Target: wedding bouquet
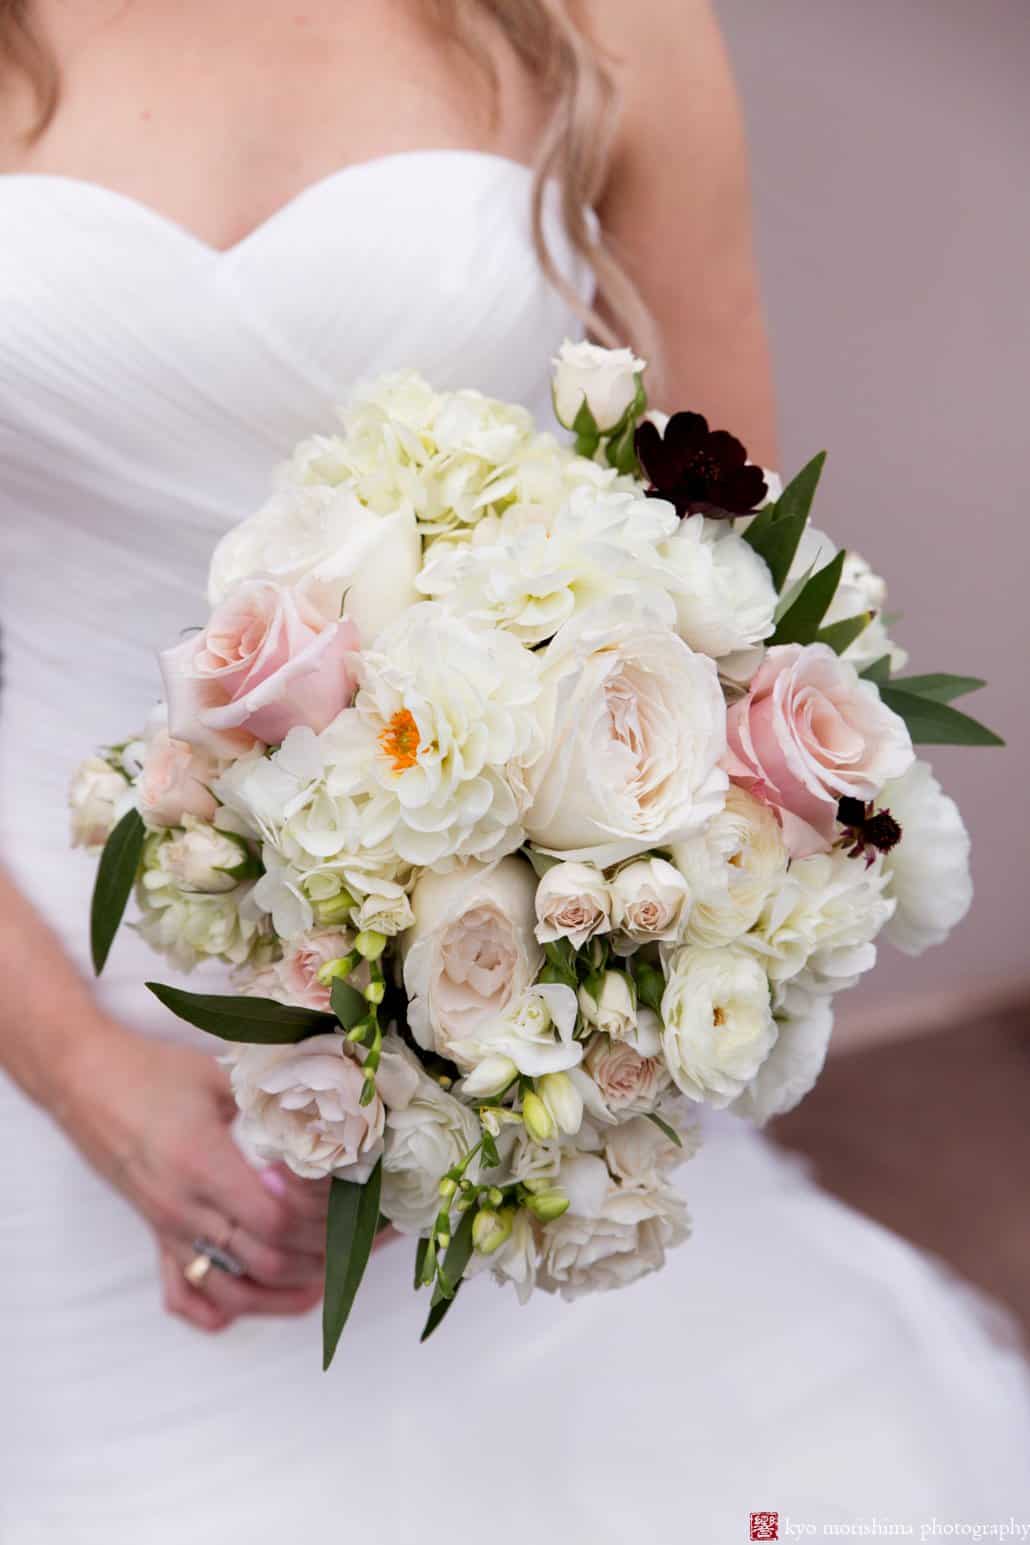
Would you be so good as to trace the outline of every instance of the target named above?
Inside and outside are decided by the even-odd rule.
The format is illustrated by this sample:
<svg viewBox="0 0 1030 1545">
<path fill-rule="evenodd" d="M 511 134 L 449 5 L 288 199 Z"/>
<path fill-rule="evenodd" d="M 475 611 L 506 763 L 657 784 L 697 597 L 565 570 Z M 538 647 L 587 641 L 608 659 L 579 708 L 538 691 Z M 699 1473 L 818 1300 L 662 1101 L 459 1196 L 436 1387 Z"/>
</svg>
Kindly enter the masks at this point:
<svg viewBox="0 0 1030 1545">
<path fill-rule="evenodd" d="M 873 966 L 880 930 L 910 953 L 941 940 L 969 906 L 968 842 L 959 814 L 911 742 L 999 743 L 950 702 L 983 683 L 958 676 L 898 676 L 906 657 L 885 631 L 883 580 L 807 523 L 823 457 L 781 490 L 736 440 L 695 413 L 648 414 L 640 359 L 583 343 L 563 346 L 553 382 L 556 413 L 574 445 L 540 432 L 524 409 L 468 391 L 437 392 L 415 373 L 392 375 L 359 392 L 342 411 L 341 432 L 300 443 L 265 506 L 222 538 L 210 563 L 208 621 L 160 656 L 166 698 L 141 737 L 88 760 L 72 784 L 74 837 L 102 848 L 91 917 L 95 970 L 101 971 L 133 887 L 143 939 L 182 969 L 213 958 L 233 965 L 233 994 L 197 994 L 149 983 L 171 1011 L 225 1041 L 244 1144 L 304 1177 L 331 1177 L 323 1335 L 328 1367 L 378 1229 L 384 1221 L 417 1240 L 415 1286 L 429 1289 L 428 1335 L 473 1272 L 567 1297 L 626 1284 L 656 1268 L 689 1231 L 684 1201 L 669 1172 L 697 1147 L 688 1114 L 706 1103 L 761 1122 L 792 1107 L 816 1080 L 832 1029 L 832 997 Z"/>
</svg>

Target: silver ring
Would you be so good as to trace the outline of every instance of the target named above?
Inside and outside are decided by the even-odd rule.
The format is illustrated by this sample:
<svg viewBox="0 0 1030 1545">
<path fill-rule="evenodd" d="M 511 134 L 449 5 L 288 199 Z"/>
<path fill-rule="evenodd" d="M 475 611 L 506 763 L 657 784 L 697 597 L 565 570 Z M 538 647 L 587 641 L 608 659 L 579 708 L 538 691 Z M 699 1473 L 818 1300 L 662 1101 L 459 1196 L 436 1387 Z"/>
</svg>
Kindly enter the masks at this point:
<svg viewBox="0 0 1030 1545">
<path fill-rule="evenodd" d="M 245 1275 L 245 1269 L 241 1262 L 231 1253 L 204 1237 L 198 1237 L 192 1241 L 192 1247 L 197 1257 L 206 1258 L 212 1266 L 234 1277 L 241 1277 Z"/>
</svg>

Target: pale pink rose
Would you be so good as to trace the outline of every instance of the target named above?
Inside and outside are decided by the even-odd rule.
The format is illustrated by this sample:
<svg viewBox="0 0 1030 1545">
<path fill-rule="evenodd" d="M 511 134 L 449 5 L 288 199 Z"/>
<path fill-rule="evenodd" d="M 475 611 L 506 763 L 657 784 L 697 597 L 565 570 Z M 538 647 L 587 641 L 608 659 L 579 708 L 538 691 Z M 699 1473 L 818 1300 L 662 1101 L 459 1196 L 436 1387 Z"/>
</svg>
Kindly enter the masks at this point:
<svg viewBox="0 0 1030 1545">
<path fill-rule="evenodd" d="M 171 735 L 223 755 L 239 755 L 257 741 L 278 745 L 291 728 L 303 725 L 320 732 L 351 702 L 356 685 L 355 656 L 359 642 L 357 630 L 351 621 L 329 619 L 301 587 L 290 588 L 263 579 L 243 583 L 212 611 L 207 628 L 160 655 Z"/>
<path fill-rule="evenodd" d="M 769 648 L 746 696 L 728 710 L 726 767 L 731 779 L 778 812 L 789 853 L 797 858 L 828 849 L 834 839 L 836 810 L 840 797 L 851 796 L 867 801 L 875 797 L 886 781 L 901 776 L 914 760 L 909 733 L 902 719 L 883 704 L 874 683 L 860 679 L 853 666 L 822 644 L 792 644 Z"/>
<path fill-rule="evenodd" d="M 276 968 L 283 996 L 289 1003 L 317 1011 L 331 1012 L 330 988 L 318 983 L 318 973 L 325 964 L 348 954 L 353 948 L 353 934 L 337 930 L 311 931 L 297 937 L 290 945 Z M 351 976 L 351 985 L 357 985 Z"/>
<path fill-rule="evenodd" d="M 210 822 L 216 813 L 216 801 L 208 786 L 217 774 L 213 759 L 206 751 L 174 738 L 162 727 L 148 735 L 138 787 L 139 811 L 148 825 L 155 827 L 172 827 L 181 825 L 186 814 Z"/>
</svg>

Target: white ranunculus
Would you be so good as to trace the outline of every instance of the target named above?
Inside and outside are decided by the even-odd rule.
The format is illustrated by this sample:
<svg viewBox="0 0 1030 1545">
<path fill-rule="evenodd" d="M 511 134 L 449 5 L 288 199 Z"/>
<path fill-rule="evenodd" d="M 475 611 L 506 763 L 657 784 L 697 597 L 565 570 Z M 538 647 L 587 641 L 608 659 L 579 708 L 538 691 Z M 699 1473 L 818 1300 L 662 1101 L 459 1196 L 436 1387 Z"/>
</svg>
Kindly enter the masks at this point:
<svg viewBox="0 0 1030 1545">
<path fill-rule="evenodd" d="M 894 898 L 897 907 L 886 929 L 886 936 L 901 950 L 913 956 L 943 941 L 968 911 L 972 898 L 969 837 L 956 803 L 943 792 L 928 763 L 918 760 L 903 777 L 885 787 L 877 804 L 889 809 L 902 828 L 901 840 L 882 861 L 889 895 Z"/>
<path fill-rule="evenodd" d="M 688 942 L 713 948 L 733 942 L 752 927 L 773 890 L 787 871 L 787 854 L 779 824 L 771 810 L 741 788 L 730 786 L 723 810 L 710 821 L 704 831 L 673 848 L 673 860 L 685 878 L 692 902 L 684 936 Z"/>
<path fill-rule="evenodd" d="M 240 1134 L 244 1145 L 266 1160 L 281 1161 L 302 1178 L 316 1179 L 331 1175 L 364 1184 L 382 1153 L 387 1107 L 402 1110 L 417 1088 L 418 1074 L 387 1046 L 377 1075 L 376 1094 L 367 1106 L 360 1103 L 364 1082 L 361 1065 L 343 1036 L 332 1033 L 310 1037 L 290 1045 L 234 1045 L 225 1056 L 240 1117 Z"/>
<path fill-rule="evenodd" d="M 754 928 L 739 942 L 758 956 L 778 993 L 787 982 L 811 992 L 834 992 L 854 985 L 876 962 L 875 938 L 894 912 L 895 903 L 886 896 L 887 877 L 880 856 L 870 865 L 837 849 L 793 862 L 765 904 Z"/>
<path fill-rule="evenodd" d="M 561 984 L 538 983 L 531 986 L 498 1017 L 485 1025 L 476 1039 L 462 1040 L 455 1048 L 459 1065 L 473 1069 L 463 1081 L 463 1092 L 472 1100 L 499 1094 L 518 1073 L 533 1078 L 548 1074 L 566 1072 L 582 1061 L 583 1045 L 574 1039 L 578 1013 L 576 995 L 572 989 Z"/>
<path fill-rule="evenodd" d="M 681 872 L 666 860 L 653 857 L 633 861 L 619 870 L 610 883 L 612 906 L 611 914 L 616 952 L 628 954 L 644 943 L 673 941 L 681 937 L 689 914 L 690 896 L 688 885 Z"/>
<path fill-rule="evenodd" d="M 401 1108 L 387 1111 L 383 1163 L 381 1210 L 401 1232 L 415 1234 L 428 1233 L 441 1206 L 438 1185 L 445 1173 L 465 1156 L 480 1138 L 479 1124 L 473 1112 L 419 1069 L 412 1058 L 418 1081 L 409 1101 Z M 475 1160 L 466 1172 L 473 1182 L 480 1177 Z"/>
<path fill-rule="evenodd" d="M 669 1070 L 679 1090 L 691 1099 L 721 1108 L 736 1098 L 755 1075 L 774 1044 L 776 1034 L 767 976 L 758 959 L 734 946 L 716 950 L 687 946 L 670 953 L 667 963 L 667 984 L 661 1007 L 663 1049 Z"/>
<path fill-rule="evenodd" d="M 512 856 L 491 867 L 471 863 L 446 875 L 425 872 L 416 883 L 411 899 L 415 922 L 402 941 L 409 1022 L 418 1045 L 467 1067 L 477 1059 L 463 1055 L 462 1044 L 477 1041 L 534 980 L 544 957 L 534 937 L 535 876 L 528 863 Z"/>
<path fill-rule="evenodd" d="M 256 577 L 269 578 L 285 586 L 305 582 L 333 616 L 342 613 L 357 625 L 363 645 L 371 644 L 383 629 L 418 598 L 414 583 L 421 563 L 421 544 L 413 512 L 404 508 L 379 515 L 363 504 L 351 486 L 283 484 L 261 511 L 230 530 L 217 545 L 210 566 L 208 589 L 211 604 L 219 603 L 243 580 Z"/>
<path fill-rule="evenodd" d="M 555 413 L 562 426 L 571 430 L 585 400 L 599 430 L 603 433 L 615 428 L 637 396 L 638 378 L 646 368 L 646 362 L 637 358 L 629 348 L 610 349 L 584 341 L 565 340 L 554 361 L 553 394 Z"/>
<path fill-rule="evenodd" d="M 886 583 L 860 554 L 848 551 L 845 557 L 840 582 L 824 619 L 824 627 L 870 611 L 876 615 L 842 655 L 860 672 L 875 660 L 889 655 L 891 671 L 896 674 L 907 663 L 908 653 L 889 638 L 883 619 L 887 598 Z M 823 567 L 835 557 L 839 549 L 827 534 L 811 526 L 806 526 L 787 577 L 784 594 L 806 575 Z"/>
<path fill-rule="evenodd" d="M 400 859 L 419 866 L 447 868 L 464 859 L 493 860 L 513 851 L 522 841 L 525 769 L 539 754 L 541 739 L 537 702 L 540 692 L 538 659 L 504 632 L 476 629 L 430 602 L 409 609 L 360 659 L 360 686 L 353 709 L 340 714 L 320 738 L 330 769 L 327 786 L 331 795 L 362 800 L 361 831 L 365 845 L 388 843 Z"/>
<path fill-rule="evenodd" d="M 714 662 L 687 647 L 673 631 L 671 611 L 639 611 L 618 599 L 592 608 L 562 628 L 544 652 L 541 712 L 545 750 L 526 772 L 531 802 L 523 819 L 529 838 L 545 851 L 606 866 L 654 847 L 683 840 L 721 810 L 729 780 L 720 764 L 726 749 L 726 709 Z"/>
<path fill-rule="evenodd" d="M 537 939 L 543 944 L 565 937 L 578 950 L 595 935 L 609 932 L 611 902 L 609 889 L 600 870 L 589 864 L 567 862 L 554 865 L 545 872 L 537 886 L 535 901 Z"/>
<path fill-rule="evenodd" d="M 579 1005 L 586 1024 L 616 1039 L 632 1040 L 636 1033 L 638 1021 L 638 1009 L 635 991 L 629 978 L 624 972 L 611 970 L 604 973 L 598 990 L 595 994 L 584 985 L 579 988 Z"/>
<path fill-rule="evenodd" d="M 436 543 L 417 582 L 423 593 L 476 623 L 509 631 L 529 648 L 548 640 L 573 616 L 609 596 L 662 597 L 667 582 L 661 544 L 679 524 L 674 508 L 663 500 L 645 498 L 638 490 L 600 489 L 588 485 L 574 488 L 556 508 L 515 505 L 498 518 L 482 520 L 467 543 Z"/>
<path fill-rule="evenodd" d="M 693 649 L 717 659 L 755 648 L 774 632 L 777 596 L 767 564 L 725 521 L 709 520 L 698 514 L 682 521 L 661 548 L 666 586 L 675 604 L 678 633 Z"/>
<path fill-rule="evenodd" d="M 207 823 L 188 815 L 183 817 L 183 829 L 172 834 L 158 849 L 160 867 L 181 891 L 210 894 L 231 891 L 236 887 L 249 860 L 245 844 L 237 837 L 224 833 Z"/>
<path fill-rule="evenodd" d="M 71 846 L 91 848 L 103 845 L 121 814 L 132 805 L 132 797 L 128 780 L 106 760 L 98 756 L 91 756 L 82 762 L 76 770 L 69 787 L 69 805 L 71 817 Z"/>
<path fill-rule="evenodd" d="M 788 1003 L 776 1011 L 777 1037 L 774 1046 L 754 1077 L 730 1107 L 735 1113 L 761 1124 L 794 1108 L 814 1085 L 823 1067 L 833 1026 L 832 998 L 826 994 L 809 994 L 799 991 L 790 993 Z"/>
<path fill-rule="evenodd" d="M 654 1111 L 672 1080 L 662 1057 L 642 1057 L 628 1042 L 615 1040 L 598 1033 L 589 1041 L 582 1065 L 569 1075 L 579 1092 L 588 1115 L 604 1123 L 622 1121 L 628 1117 Z"/>
</svg>

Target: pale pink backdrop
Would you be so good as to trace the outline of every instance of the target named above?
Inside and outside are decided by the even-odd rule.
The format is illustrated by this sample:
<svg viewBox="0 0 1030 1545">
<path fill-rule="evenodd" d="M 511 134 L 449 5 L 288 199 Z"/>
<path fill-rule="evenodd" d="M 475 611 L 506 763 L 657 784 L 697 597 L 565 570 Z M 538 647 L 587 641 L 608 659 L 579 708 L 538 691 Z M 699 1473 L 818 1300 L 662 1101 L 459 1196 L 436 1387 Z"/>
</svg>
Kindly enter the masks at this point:
<svg viewBox="0 0 1030 1545">
<path fill-rule="evenodd" d="M 976 897 L 972 914 L 945 947 L 912 962 L 885 945 L 879 970 L 863 991 L 869 1004 L 891 992 L 980 987 L 1030 975 L 1030 776 L 1027 673 L 1030 668 L 1030 0 L 717 0 L 745 103 L 751 140 L 759 245 L 775 352 L 785 466 L 793 470 L 824 445 L 831 453 L 818 519 L 844 542 L 861 550 L 890 581 L 890 608 L 905 614 L 893 631 L 911 652 L 910 671 L 950 670 L 989 678 L 989 687 L 961 704 L 1007 737 L 1008 750 L 932 748 L 927 754 L 962 807 L 973 836 Z"/>
</svg>

